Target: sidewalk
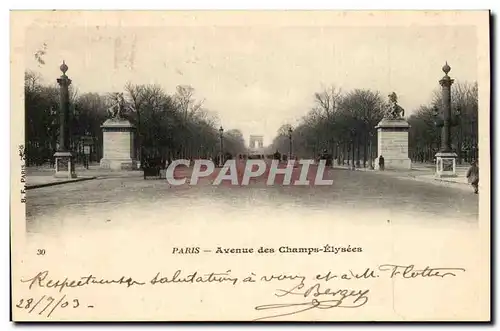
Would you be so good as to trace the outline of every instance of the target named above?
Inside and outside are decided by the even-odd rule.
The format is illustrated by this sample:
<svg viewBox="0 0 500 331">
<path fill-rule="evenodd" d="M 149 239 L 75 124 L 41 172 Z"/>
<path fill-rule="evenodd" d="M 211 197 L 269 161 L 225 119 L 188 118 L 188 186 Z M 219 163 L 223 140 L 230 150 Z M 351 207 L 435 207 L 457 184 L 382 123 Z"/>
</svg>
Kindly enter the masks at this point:
<svg viewBox="0 0 500 331">
<path fill-rule="evenodd" d="M 413 164 L 411 170 L 389 170 L 387 169 L 383 171 L 376 170 L 372 170 L 368 168 L 356 168 L 355 171 L 363 171 L 385 176 L 390 176 L 394 178 L 424 182 L 432 184 L 444 186 L 465 189 L 469 189 L 467 179 L 465 176 L 468 168 L 467 166 L 457 166 L 456 173 L 457 173 L 457 177 L 450 177 L 440 178 L 435 176 L 435 168 L 433 165 L 425 164 Z M 340 169 L 351 170 L 348 165 L 341 166 L 335 165 L 333 169 Z"/>
<path fill-rule="evenodd" d="M 144 174 L 140 171 L 135 171 L 121 170 L 117 171 L 102 169 L 97 165 L 90 165 L 89 169 L 79 166 L 75 169 L 77 176 L 76 178 L 55 178 L 54 175 L 55 170 L 53 168 L 44 166 L 40 167 L 28 167 L 26 170 L 27 174 L 26 181 L 26 189 L 31 189 L 56 185 L 71 183 L 95 179 L 113 178 L 136 177 L 140 177 Z"/>
</svg>

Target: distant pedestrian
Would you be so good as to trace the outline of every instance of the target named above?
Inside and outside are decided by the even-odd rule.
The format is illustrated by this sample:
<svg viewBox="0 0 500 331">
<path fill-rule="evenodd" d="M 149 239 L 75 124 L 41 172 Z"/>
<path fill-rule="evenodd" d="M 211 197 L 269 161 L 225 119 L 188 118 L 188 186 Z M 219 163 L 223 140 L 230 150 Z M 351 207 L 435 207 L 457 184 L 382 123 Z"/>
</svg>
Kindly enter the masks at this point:
<svg viewBox="0 0 500 331">
<path fill-rule="evenodd" d="M 478 194 L 479 171 L 478 165 L 478 161 L 472 161 L 471 166 L 468 170 L 466 176 L 468 180 L 468 183 L 472 185 L 475 194 Z"/>
<path fill-rule="evenodd" d="M 328 166 L 332 166 L 332 159 L 330 153 L 329 155 L 327 149 L 324 149 L 322 154 L 321 155 L 321 159 L 325 160 L 325 165 Z"/>
<path fill-rule="evenodd" d="M 381 155 L 380 154 L 379 161 L 379 168 L 382 172 L 385 168 L 385 160 L 383 156 Z"/>
<path fill-rule="evenodd" d="M 273 159 L 276 160 L 281 160 L 281 152 L 280 154 L 278 150 L 277 149 L 273 156 Z"/>
<path fill-rule="evenodd" d="M 89 155 L 87 154 L 85 155 L 84 156 L 84 167 L 87 169 L 89 169 Z"/>
</svg>

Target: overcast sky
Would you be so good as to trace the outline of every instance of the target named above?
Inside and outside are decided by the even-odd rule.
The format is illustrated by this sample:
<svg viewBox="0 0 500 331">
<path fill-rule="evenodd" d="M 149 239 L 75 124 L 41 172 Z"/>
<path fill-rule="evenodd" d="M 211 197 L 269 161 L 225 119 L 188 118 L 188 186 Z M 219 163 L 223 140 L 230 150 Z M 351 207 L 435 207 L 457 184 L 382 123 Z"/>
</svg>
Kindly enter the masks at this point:
<svg viewBox="0 0 500 331">
<path fill-rule="evenodd" d="M 197 98 L 206 100 L 205 107 L 217 113 L 223 126 L 228 129 L 241 129 L 247 142 L 250 134 L 263 134 L 266 145 L 274 137 L 279 126 L 286 123 L 294 124 L 313 107 L 313 94 L 324 86 L 335 85 L 346 91 L 356 88 L 379 90 L 385 98 L 392 90 L 398 94 L 400 105 L 409 113 L 419 106 L 430 101 L 433 90 L 439 87 L 438 81 L 443 75 L 441 68 L 447 60 L 452 69 L 450 75 L 458 81 L 477 81 L 476 29 L 470 26 L 352 27 L 275 27 L 269 26 L 179 27 L 116 27 L 95 26 L 87 28 L 32 28 L 27 31 L 25 48 L 26 68 L 38 71 L 46 82 L 51 83 L 60 75 L 59 66 L 64 59 L 69 67 L 67 73 L 80 93 L 122 91 L 125 83 L 158 83 L 168 92 L 173 93 L 177 84 L 188 84 L 195 88 Z M 43 67 L 37 64 L 34 54 L 45 42 L 47 46 Z"/>
</svg>

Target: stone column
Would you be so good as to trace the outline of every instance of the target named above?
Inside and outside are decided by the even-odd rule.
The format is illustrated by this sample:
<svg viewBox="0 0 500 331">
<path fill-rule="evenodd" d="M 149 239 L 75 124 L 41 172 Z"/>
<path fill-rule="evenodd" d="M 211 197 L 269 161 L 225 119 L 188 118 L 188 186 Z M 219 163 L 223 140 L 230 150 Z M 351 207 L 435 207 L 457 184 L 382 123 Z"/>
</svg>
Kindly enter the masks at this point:
<svg viewBox="0 0 500 331">
<path fill-rule="evenodd" d="M 60 106 L 59 110 L 60 114 L 60 121 L 59 144 L 57 151 L 54 155 L 55 159 L 55 177 L 62 178 L 75 178 L 76 176 L 74 163 L 72 154 L 69 148 L 69 97 L 69 86 L 71 81 L 66 74 L 68 67 L 63 60 L 63 64 L 59 67 L 63 74 L 57 81 L 60 87 Z"/>
<path fill-rule="evenodd" d="M 450 66 L 446 63 L 442 69 L 445 75 L 439 82 L 442 88 L 441 95 L 442 93 L 443 126 L 442 130 L 441 143 L 441 152 L 451 152 L 451 121 L 451 85 L 453 84 L 454 80 L 449 77 L 448 74 L 451 70 Z"/>
<path fill-rule="evenodd" d="M 224 164 L 224 155 L 223 138 L 223 134 L 224 130 L 222 126 L 221 126 L 219 130 L 220 140 L 220 155 L 218 165 L 219 163 L 219 167 L 222 167 Z M 255 145 L 255 142 L 254 143 Z"/>
<path fill-rule="evenodd" d="M 442 88 L 442 105 L 441 105 L 443 124 L 441 138 L 441 146 L 440 150 L 436 155 L 436 175 L 439 177 L 456 177 L 456 162 L 457 154 L 452 151 L 451 144 L 451 87 L 454 81 L 448 75 L 451 69 L 447 62 L 442 69 L 445 75 L 439 82 Z"/>
</svg>

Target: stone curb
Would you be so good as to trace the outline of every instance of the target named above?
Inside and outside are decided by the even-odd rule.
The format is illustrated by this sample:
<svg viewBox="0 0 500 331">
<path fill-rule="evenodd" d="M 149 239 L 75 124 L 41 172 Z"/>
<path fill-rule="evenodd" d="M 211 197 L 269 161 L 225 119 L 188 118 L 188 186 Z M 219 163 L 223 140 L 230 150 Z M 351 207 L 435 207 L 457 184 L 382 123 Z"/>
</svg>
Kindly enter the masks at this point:
<svg viewBox="0 0 500 331">
<path fill-rule="evenodd" d="M 465 180 L 463 181 L 456 181 L 449 179 L 445 178 L 447 177 L 440 178 L 430 177 L 421 178 L 424 180 L 432 180 L 440 182 L 445 182 L 457 184 L 466 185 L 470 185 L 466 180 L 466 178 L 464 177 L 456 177 L 458 178 L 462 178 Z"/>
<path fill-rule="evenodd" d="M 468 190 L 470 189 L 467 184 L 450 181 L 445 181 L 438 179 L 424 179 L 416 177 L 404 176 L 401 176 L 397 177 L 393 177 L 393 178 L 401 180 L 411 181 L 418 182 L 426 184 L 454 189 L 459 190 Z"/>
<path fill-rule="evenodd" d="M 452 189 L 463 190 L 471 190 L 471 189 L 467 183 L 463 183 L 446 180 L 443 180 L 435 178 L 432 179 L 415 177 L 406 177 L 402 176 L 400 177 L 393 177 L 395 178 L 403 180 L 411 180 L 432 185 L 450 188 Z"/>
<path fill-rule="evenodd" d="M 391 171 L 382 172 L 373 170 L 363 169 L 365 168 L 357 169 L 353 171 L 358 171 L 372 173 L 379 175 L 390 177 L 403 180 L 411 180 L 431 184 L 453 188 L 460 189 L 468 189 L 469 184 L 465 182 L 459 182 L 442 178 L 432 178 L 424 177 L 421 175 L 406 175 L 408 176 L 401 175 L 396 172 L 389 172 Z M 336 169 L 352 171 L 354 170 L 348 168 L 342 167 L 335 167 L 332 169 Z M 419 169 L 415 169 L 413 170 L 420 171 Z"/>
<path fill-rule="evenodd" d="M 96 177 L 84 177 L 86 178 L 81 178 L 71 179 L 60 181 L 47 183 L 30 185 L 26 185 L 26 190 L 39 188 L 53 186 L 58 185 L 71 183 L 84 181 L 88 180 L 92 180 L 98 178 Z"/>
<path fill-rule="evenodd" d="M 471 184 L 464 182 L 459 182 L 451 180 L 435 178 L 421 178 L 415 177 L 416 180 L 424 182 L 439 183 L 454 184 L 467 187 Z"/>
<path fill-rule="evenodd" d="M 100 180 L 103 179 L 108 179 L 125 178 L 140 178 L 144 175 L 142 173 L 135 175 L 125 174 L 121 174 L 117 173 L 115 174 L 108 174 L 96 175 L 94 176 L 95 178 Z"/>
</svg>

